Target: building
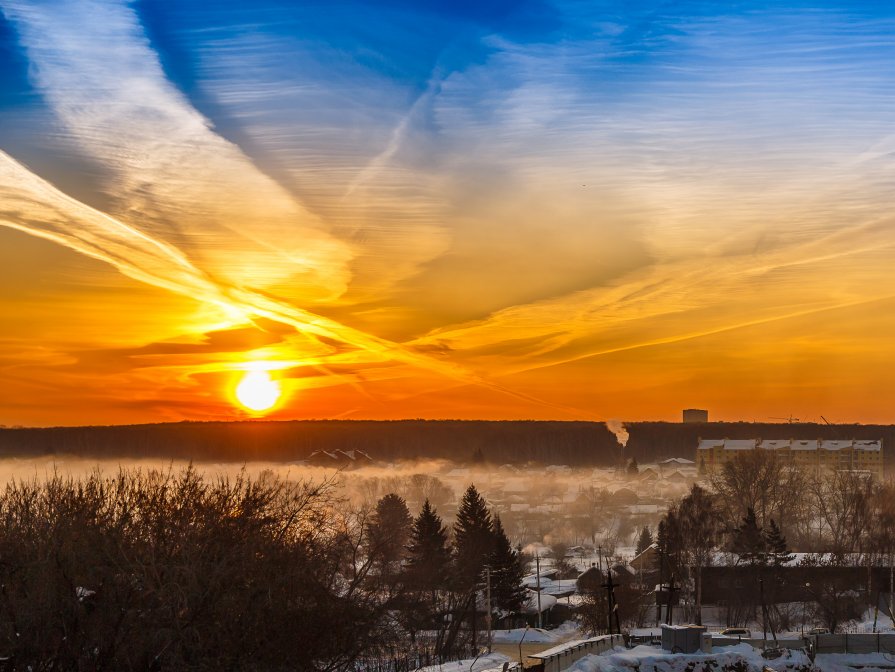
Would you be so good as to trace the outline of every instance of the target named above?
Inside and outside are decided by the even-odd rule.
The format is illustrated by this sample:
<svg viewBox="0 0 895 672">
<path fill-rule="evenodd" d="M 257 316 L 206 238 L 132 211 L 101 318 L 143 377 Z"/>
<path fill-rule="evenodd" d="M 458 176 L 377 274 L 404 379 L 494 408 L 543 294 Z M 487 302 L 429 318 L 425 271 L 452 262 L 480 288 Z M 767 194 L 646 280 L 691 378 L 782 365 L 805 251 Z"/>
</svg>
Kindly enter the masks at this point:
<svg viewBox="0 0 895 672">
<path fill-rule="evenodd" d="M 710 473 L 736 458 L 745 451 L 765 450 L 774 452 L 778 457 L 788 460 L 795 466 L 803 468 L 865 471 L 877 478 L 883 478 L 883 440 L 809 440 L 787 439 L 764 440 L 760 439 L 699 439 L 696 461 L 700 469 Z"/>
<path fill-rule="evenodd" d="M 684 409 L 682 413 L 683 417 L 683 423 L 708 423 L 708 411 L 701 409 Z"/>
</svg>

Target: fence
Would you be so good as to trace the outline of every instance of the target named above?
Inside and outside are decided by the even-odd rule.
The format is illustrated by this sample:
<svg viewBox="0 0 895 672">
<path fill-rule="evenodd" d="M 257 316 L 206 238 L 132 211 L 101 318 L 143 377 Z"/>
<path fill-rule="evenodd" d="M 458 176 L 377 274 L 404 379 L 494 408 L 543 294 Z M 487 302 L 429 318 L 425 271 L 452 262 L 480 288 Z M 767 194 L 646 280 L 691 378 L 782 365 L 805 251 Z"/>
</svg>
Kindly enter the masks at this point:
<svg viewBox="0 0 895 672">
<path fill-rule="evenodd" d="M 454 650 L 450 655 L 436 654 L 434 648 L 422 648 L 415 651 L 400 653 L 383 653 L 377 656 L 371 656 L 358 659 L 354 665 L 354 672 L 412 672 L 426 667 L 446 665 L 449 663 L 467 659 L 474 659 L 479 654 L 479 650 L 467 647 L 462 647 Z"/>
<path fill-rule="evenodd" d="M 867 633 L 860 633 L 856 634 L 834 634 L 816 635 L 806 638 L 812 643 L 815 654 L 834 653 L 848 653 L 852 654 L 871 653 L 880 653 L 895 654 L 895 634 Z"/>
<path fill-rule="evenodd" d="M 806 648 L 807 639 L 789 639 L 779 638 L 775 641 L 770 635 L 766 640 L 761 638 L 723 637 L 713 636 L 711 639 L 711 646 L 716 647 L 732 646 L 742 643 L 746 643 L 757 649 L 761 649 L 766 646 L 776 646 L 788 649 L 801 649 Z"/>
<path fill-rule="evenodd" d="M 545 672 L 561 672 L 575 663 L 586 655 L 603 653 L 617 646 L 623 645 L 624 641 L 622 635 L 606 635 L 585 640 L 579 640 L 566 643 L 538 653 L 529 655 L 527 668 L 537 667 Z"/>
</svg>

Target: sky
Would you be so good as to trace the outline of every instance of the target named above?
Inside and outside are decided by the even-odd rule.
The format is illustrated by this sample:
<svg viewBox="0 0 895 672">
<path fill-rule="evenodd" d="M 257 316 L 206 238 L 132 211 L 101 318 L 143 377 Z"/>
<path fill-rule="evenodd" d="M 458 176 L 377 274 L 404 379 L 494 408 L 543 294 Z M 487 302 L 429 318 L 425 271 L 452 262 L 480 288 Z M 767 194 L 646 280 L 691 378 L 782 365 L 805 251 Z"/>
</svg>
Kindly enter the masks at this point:
<svg viewBox="0 0 895 672">
<path fill-rule="evenodd" d="M 220 1 L 187 0 L 0 0 L 0 424 L 34 426 L 264 418 L 680 419 L 681 408 L 706 408 L 714 420 L 892 422 L 895 393 L 888 376 L 895 335 L 895 163 L 895 9 L 878 2 L 618 2 L 547 0 Z M 247 374 L 261 375 L 280 393 L 274 408 L 257 413 L 239 402 L 238 386 Z"/>
</svg>

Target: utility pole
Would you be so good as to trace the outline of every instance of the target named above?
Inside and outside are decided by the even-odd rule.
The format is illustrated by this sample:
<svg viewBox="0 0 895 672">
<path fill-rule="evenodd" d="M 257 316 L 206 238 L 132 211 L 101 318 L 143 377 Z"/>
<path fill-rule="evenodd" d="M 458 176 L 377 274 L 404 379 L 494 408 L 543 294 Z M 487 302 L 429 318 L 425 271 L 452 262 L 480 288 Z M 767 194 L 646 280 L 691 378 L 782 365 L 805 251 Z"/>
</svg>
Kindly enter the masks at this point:
<svg viewBox="0 0 895 672">
<path fill-rule="evenodd" d="M 893 589 L 895 589 L 895 568 L 893 568 L 893 556 L 892 551 L 890 548 L 889 559 L 889 594 L 888 598 L 889 614 L 890 618 L 892 621 L 893 628 L 895 628 L 895 611 L 893 611 Z"/>
<path fill-rule="evenodd" d="M 617 634 L 621 634 L 617 605 L 615 601 L 614 592 L 615 585 L 612 580 L 612 572 L 607 558 L 607 570 L 606 568 L 607 579 L 606 583 L 601 586 L 607 590 L 608 616 L 608 624 L 609 635 L 613 634 L 613 628 L 612 621 L 614 615 L 616 623 Z"/>
<path fill-rule="evenodd" d="M 759 579 L 760 597 L 762 612 L 763 638 L 763 643 L 766 648 L 767 646 L 767 611 L 764 596 L 764 579 L 760 575 Z"/>
<path fill-rule="evenodd" d="M 541 597 L 540 572 L 539 556 L 536 551 L 535 560 L 536 558 L 536 577 L 537 599 L 538 616 L 537 614 L 538 629 L 542 627 Z"/>
<path fill-rule="evenodd" d="M 672 572 L 668 586 L 667 607 L 667 625 L 673 625 L 673 598 L 675 590 L 675 576 Z"/>
<path fill-rule="evenodd" d="M 492 617 L 491 594 L 491 570 L 490 566 L 486 566 L 486 605 L 487 609 L 486 616 L 488 653 L 492 653 Z"/>
<path fill-rule="evenodd" d="M 664 592 L 665 587 L 664 580 L 664 559 L 665 553 L 661 550 L 658 551 L 659 559 L 659 590 L 657 596 L 656 625 L 656 629 L 660 626 L 662 615 L 661 593 Z"/>
</svg>

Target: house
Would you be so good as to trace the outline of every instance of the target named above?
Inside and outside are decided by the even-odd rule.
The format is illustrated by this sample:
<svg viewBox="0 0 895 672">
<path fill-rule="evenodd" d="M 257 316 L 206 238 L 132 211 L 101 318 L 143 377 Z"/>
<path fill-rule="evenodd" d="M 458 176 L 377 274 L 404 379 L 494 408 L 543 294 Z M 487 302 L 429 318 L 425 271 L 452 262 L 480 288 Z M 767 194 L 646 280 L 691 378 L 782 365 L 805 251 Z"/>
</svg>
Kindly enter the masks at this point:
<svg viewBox="0 0 895 672">
<path fill-rule="evenodd" d="M 351 469 L 371 465 L 374 461 L 369 454 L 364 451 L 358 450 L 336 450 L 332 451 L 319 450 L 312 452 L 307 461 L 312 465 L 342 469 Z"/>
<path fill-rule="evenodd" d="M 630 564 L 638 573 L 642 572 L 646 573 L 658 570 L 659 562 L 658 544 L 654 543 L 633 558 Z"/>
</svg>

